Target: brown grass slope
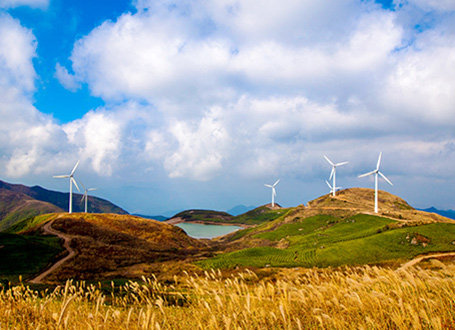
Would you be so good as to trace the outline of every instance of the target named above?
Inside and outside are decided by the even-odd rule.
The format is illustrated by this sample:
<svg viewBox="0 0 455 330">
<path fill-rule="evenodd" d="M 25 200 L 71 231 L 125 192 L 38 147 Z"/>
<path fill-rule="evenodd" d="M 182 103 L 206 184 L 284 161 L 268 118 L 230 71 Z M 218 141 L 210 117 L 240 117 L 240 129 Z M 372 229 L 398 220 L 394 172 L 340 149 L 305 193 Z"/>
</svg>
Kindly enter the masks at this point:
<svg viewBox="0 0 455 330">
<path fill-rule="evenodd" d="M 62 212 L 68 210 L 69 198 L 69 194 L 55 191 L 48 190 L 38 186 L 30 187 L 18 184 L 11 184 L 0 180 L 0 231 L 5 229 L 24 219 L 41 214 Z M 106 200 L 89 195 L 89 212 L 98 213 L 106 213 L 127 214 L 129 213 Z M 81 201 L 82 195 L 78 194 L 73 194 L 73 212 L 84 212 L 84 203 Z"/>
<path fill-rule="evenodd" d="M 147 269 L 156 269 L 159 264 L 168 261 L 182 261 L 198 253 L 207 246 L 200 241 L 187 236 L 182 229 L 156 221 L 129 215 L 105 214 L 69 214 L 65 213 L 52 216 L 47 221 L 53 221 L 52 228 L 70 237 L 71 241 L 70 246 L 76 252 L 74 257 L 60 267 L 46 278 L 45 281 L 61 281 L 69 278 L 85 280 L 94 280 L 119 277 L 132 278 L 149 275 Z M 44 222 L 37 227 L 22 233 L 29 234 L 42 231 Z"/>
</svg>

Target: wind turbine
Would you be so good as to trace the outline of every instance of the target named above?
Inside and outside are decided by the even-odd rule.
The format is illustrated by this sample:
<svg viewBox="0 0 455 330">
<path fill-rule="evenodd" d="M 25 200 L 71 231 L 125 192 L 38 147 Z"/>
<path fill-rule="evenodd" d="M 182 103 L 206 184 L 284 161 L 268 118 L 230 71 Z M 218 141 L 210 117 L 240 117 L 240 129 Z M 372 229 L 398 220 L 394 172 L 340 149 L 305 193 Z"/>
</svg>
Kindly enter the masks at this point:
<svg viewBox="0 0 455 330">
<path fill-rule="evenodd" d="M 69 175 L 62 175 L 52 176 L 55 178 L 69 178 L 70 180 L 70 187 L 69 204 L 69 213 L 72 213 L 72 186 L 73 182 L 74 184 L 79 192 L 80 191 L 74 178 L 74 173 L 79 163 L 79 159 L 73 169 Z"/>
<path fill-rule="evenodd" d="M 274 207 L 274 197 L 277 195 L 276 192 L 275 186 L 279 183 L 280 179 L 278 179 L 273 185 L 263 184 L 267 187 L 272 188 L 272 201 L 271 206 Z"/>
<path fill-rule="evenodd" d="M 336 194 L 336 168 L 337 166 L 341 166 L 349 163 L 347 161 L 335 164 L 326 156 L 324 154 L 324 158 L 332 165 L 332 170 L 330 175 L 329 180 L 333 178 L 333 182 L 332 187 L 333 187 L 332 191 L 332 195 L 335 196 Z"/>
<path fill-rule="evenodd" d="M 99 189 L 97 188 L 88 188 L 88 189 L 84 186 L 82 182 L 80 180 L 80 183 L 84 189 L 85 191 L 81 200 L 81 202 L 85 200 L 85 213 L 87 213 L 88 197 L 88 191 L 93 191 Z"/>
<path fill-rule="evenodd" d="M 341 187 L 337 187 L 333 188 L 327 180 L 325 181 L 326 183 L 330 189 L 330 193 L 333 193 L 335 190 L 343 188 Z"/>
<path fill-rule="evenodd" d="M 382 152 L 380 152 L 376 168 L 374 171 L 369 172 L 365 174 L 359 175 L 359 178 L 362 177 L 368 176 L 372 174 L 375 174 L 375 208 L 374 212 L 377 213 L 378 213 L 378 174 L 391 185 L 393 186 L 393 185 L 389 179 L 383 174 L 379 171 L 380 164 L 381 160 Z"/>
</svg>

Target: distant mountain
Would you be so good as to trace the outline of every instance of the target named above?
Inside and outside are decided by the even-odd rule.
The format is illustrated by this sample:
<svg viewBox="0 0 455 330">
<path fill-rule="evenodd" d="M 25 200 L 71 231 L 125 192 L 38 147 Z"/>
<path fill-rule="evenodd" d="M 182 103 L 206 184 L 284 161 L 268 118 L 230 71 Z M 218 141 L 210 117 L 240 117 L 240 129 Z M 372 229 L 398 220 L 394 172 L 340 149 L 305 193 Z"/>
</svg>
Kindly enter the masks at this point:
<svg viewBox="0 0 455 330">
<path fill-rule="evenodd" d="M 165 221 L 169 219 L 169 217 L 167 217 L 160 215 L 153 216 L 147 215 L 138 214 L 134 214 L 132 215 L 138 216 L 143 218 L 148 219 L 156 220 L 162 222 L 160 221 Z"/>
<path fill-rule="evenodd" d="M 65 193 L 48 190 L 38 186 L 29 187 L 24 185 L 16 184 L 11 184 L 0 180 L 0 231 L 25 218 L 41 214 L 50 213 L 64 212 L 68 210 L 69 200 L 69 193 Z M 106 200 L 89 195 L 88 202 L 88 211 L 91 213 L 103 213 L 128 214 L 128 212 Z M 84 212 L 84 204 L 81 202 L 82 194 L 73 194 L 73 212 Z"/>
<path fill-rule="evenodd" d="M 255 206 L 248 206 L 242 205 L 238 205 L 226 211 L 228 213 L 234 216 L 237 216 L 252 210 L 256 208 Z"/>
<path fill-rule="evenodd" d="M 453 219 L 455 220 L 455 210 L 441 210 L 437 209 L 434 207 L 429 207 L 431 208 L 423 209 L 417 209 L 419 210 L 432 213 L 435 213 L 448 218 Z"/>
</svg>

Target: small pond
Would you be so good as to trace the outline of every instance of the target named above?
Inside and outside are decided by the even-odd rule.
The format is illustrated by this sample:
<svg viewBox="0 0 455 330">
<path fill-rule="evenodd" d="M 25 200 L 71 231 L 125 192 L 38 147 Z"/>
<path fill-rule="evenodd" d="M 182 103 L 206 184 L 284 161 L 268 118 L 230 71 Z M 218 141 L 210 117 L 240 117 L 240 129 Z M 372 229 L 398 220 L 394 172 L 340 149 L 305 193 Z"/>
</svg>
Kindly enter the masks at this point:
<svg viewBox="0 0 455 330">
<path fill-rule="evenodd" d="M 243 228 L 239 226 L 223 225 L 217 225 L 186 223 L 182 223 L 175 225 L 181 228 L 191 237 L 199 239 L 202 238 L 211 239 L 215 237 L 222 236 L 226 235 L 237 230 L 241 229 Z"/>
</svg>

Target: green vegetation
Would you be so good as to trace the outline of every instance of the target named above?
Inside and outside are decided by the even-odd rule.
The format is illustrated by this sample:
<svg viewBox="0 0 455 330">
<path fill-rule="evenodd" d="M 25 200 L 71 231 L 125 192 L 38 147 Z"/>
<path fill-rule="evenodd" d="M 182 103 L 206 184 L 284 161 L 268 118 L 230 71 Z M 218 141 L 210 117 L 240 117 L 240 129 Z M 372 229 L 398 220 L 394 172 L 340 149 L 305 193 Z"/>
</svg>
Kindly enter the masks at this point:
<svg viewBox="0 0 455 330">
<path fill-rule="evenodd" d="M 17 233 L 29 230 L 45 222 L 55 215 L 53 214 L 44 214 L 46 215 L 41 215 L 27 218 L 17 223 L 3 231 L 5 233 Z"/>
<path fill-rule="evenodd" d="M 63 249 L 60 245 L 60 240 L 56 237 L 42 237 L 0 233 L 0 277 L 12 280 L 16 280 L 20 275 L 27 277 L 32 275 L 38 272 L 49 264 Z"/>
<path fill-rule="evenodd" d="M 211 259 L 200 261 L 199 265 L 205 268 L 232 268 L 237 266 L 274 267 L 293 267 L 297 266 L 310 267 L 316 266 L 321 267 L 349 265 L 376 264 L 398 259 L 408 259 L 424 253 L 437 252 L 455 251 L 455 224 L 443 223 L 437 223 L 401 228 L 392 226 L 396 221 L 386 218 L 363 214 L 359 214 L 348 218 L 342 219 L 327 215 L 318 215 L 279 226 L 275 230 L 254 234 L 250 237 L 276 242 L 286 240 L 287 248 L 279 248 L 267 246 L 246 249 L 229 253 L 221 254 Z"/>
<path fill-rule="evenodd" d="M 275 220 L 287 214 L 291 209 L 271 209 L 266 206 L 262 206 L 235 217 L 232 222 L 234 223 L 250 225 L 256 225 Z"/>
</svg>

